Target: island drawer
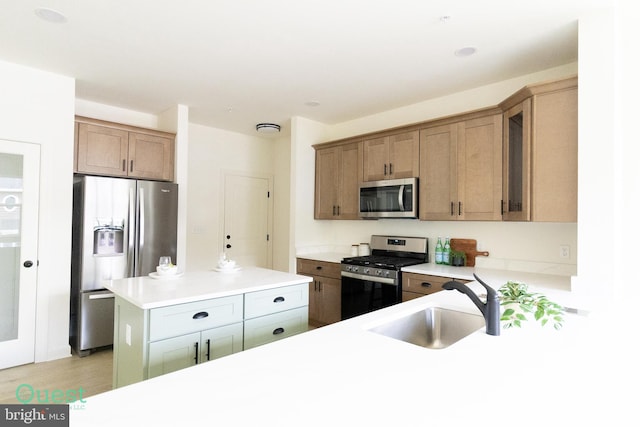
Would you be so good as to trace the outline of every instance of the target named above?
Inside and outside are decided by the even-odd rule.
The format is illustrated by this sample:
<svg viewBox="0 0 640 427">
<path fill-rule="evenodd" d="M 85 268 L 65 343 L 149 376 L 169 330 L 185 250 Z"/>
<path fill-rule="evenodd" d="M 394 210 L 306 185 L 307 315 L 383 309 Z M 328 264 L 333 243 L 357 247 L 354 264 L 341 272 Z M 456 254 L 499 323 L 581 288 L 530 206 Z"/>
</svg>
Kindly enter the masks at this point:
<svg viewBox="0 0 640 427">
<path fill-rule="evenodd" d="M 235 295 L 234 296 L 224 297 L 158 308 L 150 310 L 150 324 L 149 340 L 153 341 L 204 330 L 215 327 L 243 321 L 243 295 Z"/>
<path fill-rule="evenodd" d="M 245 321 L 244 336 L 244 348 L 245 350 L 285 338 L 307 331 L 308 325 L 308 307 L 304 306 L 290 310 L 248 320 Z"/>
<path fill-rule="evenodd" d="M 309 295 L 308 283 L 294 285 L 254 292 L 245 294 L 245 319 L 249 319 L 308 305 Z"/>
</svg>

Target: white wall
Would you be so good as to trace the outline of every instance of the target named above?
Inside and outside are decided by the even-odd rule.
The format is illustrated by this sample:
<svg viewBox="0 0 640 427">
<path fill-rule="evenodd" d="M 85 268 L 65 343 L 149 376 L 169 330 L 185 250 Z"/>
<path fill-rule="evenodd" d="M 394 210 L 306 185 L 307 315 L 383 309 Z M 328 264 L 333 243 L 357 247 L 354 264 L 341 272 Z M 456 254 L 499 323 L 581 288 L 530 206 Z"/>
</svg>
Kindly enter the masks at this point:
<svg viewBox="0 0 640 427">
<path fill-rule="evenodd" d="M 299 120 L 292 131 L 293 144 L 297 147 L 296 206 L 296 249 L 299 253 L 319 247 L 347 250 L 351 244 L 369 241 L 371 234 L 391 234 L 424 236 L 430 238 L 430 252 L 433 257 L 435 239 L 439 236 L 445 237 L 472 238 L 478 240 L 479 249 L 489 251 L 490 258 L 478 258 L 478 265 L 498 268 L 568 274 L 575 274 L 577 259 L 577 224 L 432 221 L 403 220 L 355 221 L 313 221 L 314 171 L 308 166 L 313 165 L 314 152 L 312 145 L 317 143 L 465 112 L 496 105 L 527 84 L 534 83 L 577 74 L 578 63 L 567 65 L 462 92 L 331 126 L 325 126 L 306 120 Z M 570 245 L 572 254 L 569 259 L 560 258 L 560 245 Z"/>
<path fill-rule="evenodd" d="M 68 342 L 69 316 L 71 236 L 73 157 L 74 131 L 73 127 L 75 87 L 74 79 L 0 61 L 0 114 L 1 119 L 0 138 L 39 144 L 41 148 L 39 254 L 35 361 L 44 361 L 69 356 L 71 351 Z"/>
<path fill-rule="evenodd" d="M 186 266 L 186 270 L 209 269 L 214 267 L 223 246 L 223 239 L 220 233 L 222 214 L 221 206 L 223 185 L 222 180 L 223 172 L 249 172 L 256 175 L 274 176 L 274 156 L 276 141 L 265 138 L 249 136 L 195 124 L 189 126 L 189 152 L 187 224 L 187 250 L 189 254 Z M 282 195 L 274 193 L 273 197 L 277 200 Z"/>
</svg>

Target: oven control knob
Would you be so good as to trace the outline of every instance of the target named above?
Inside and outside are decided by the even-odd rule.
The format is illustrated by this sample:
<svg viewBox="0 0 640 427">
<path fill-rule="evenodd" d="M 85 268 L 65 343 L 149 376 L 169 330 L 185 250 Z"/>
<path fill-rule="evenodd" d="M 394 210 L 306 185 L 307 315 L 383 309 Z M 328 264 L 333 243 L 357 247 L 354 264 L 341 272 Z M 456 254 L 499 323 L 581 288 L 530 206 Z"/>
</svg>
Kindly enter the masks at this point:
<svg viewBox="0 0 640 427">
<path fill-rule="evenodd" d="M 363 272 L 364 274 L 368 274 L 370 273 L 370 269 L 368 268 L 364 268 Z"/>
</svg>

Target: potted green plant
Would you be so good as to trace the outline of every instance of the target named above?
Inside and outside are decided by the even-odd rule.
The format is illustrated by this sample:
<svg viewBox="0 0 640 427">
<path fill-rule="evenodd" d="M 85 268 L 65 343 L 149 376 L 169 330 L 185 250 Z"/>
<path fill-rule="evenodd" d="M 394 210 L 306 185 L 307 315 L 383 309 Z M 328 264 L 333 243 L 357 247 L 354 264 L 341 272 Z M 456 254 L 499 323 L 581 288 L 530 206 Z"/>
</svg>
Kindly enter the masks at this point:
<svg viewBox="0 0 640 427">
<path fill-rule="evenodd" d="M 508 281 L 507 283 L 498 289 L 500 303 L 504 308 L 500 319 L 503 324 L 503 328 L 521 327 L 523 322 L 532 314 L 535 320 L 540 321 L 542 326 L 546 325 L 550 320 L 556 330 L 562 327 L 564 319 L 564 308 L 558 304 L 549 300 L 544 294 L 529 292 L 526 284 L 512 281 Z"/>
</svg>

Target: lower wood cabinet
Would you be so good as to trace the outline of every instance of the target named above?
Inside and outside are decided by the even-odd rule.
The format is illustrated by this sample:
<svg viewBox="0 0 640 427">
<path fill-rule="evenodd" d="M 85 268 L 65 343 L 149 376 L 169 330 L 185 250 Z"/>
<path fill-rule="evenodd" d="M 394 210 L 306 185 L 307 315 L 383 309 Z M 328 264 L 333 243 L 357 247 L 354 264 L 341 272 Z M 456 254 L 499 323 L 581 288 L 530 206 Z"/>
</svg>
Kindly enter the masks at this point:
<svg viewBox="0 0 640 427">
<path fill-rule="evenodd" d="M 410 273 L 402 273 L 402 298 L 403 302 L 437 292 L 444 290 L 441 285 L 454 279 L 450 277 L 446 277 L 422 274 Z M 456 279 L 455 280 L 462 283 L 468 283 L 470 280 Z"/>
<path fill-rule="evenodd" d="M 309 323 L 311 326 L 318 327 L 337 322 L 341 320 L 341 275 L 340 264 L 336 263 L 312 260 L 311 259 L 297 258 L 297 273 L 313 277 L 313 281 L 309 285 Z"/>
<path fill-rule="evenodd" d="M 113 384 L 115 388 L 141 381 L 281 339 L 306 331 L 308 323 L 308 283 L 298 284 L 235 295 L 149 309 L 142 309 L 116 295 L 115 301 L 114 356 Z"/>
</svg>

